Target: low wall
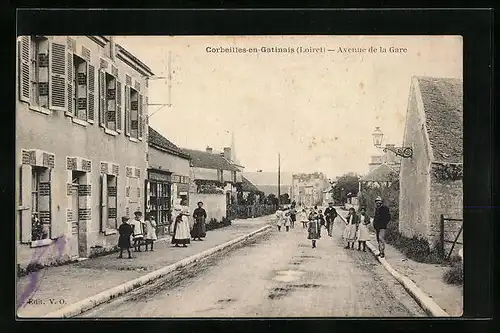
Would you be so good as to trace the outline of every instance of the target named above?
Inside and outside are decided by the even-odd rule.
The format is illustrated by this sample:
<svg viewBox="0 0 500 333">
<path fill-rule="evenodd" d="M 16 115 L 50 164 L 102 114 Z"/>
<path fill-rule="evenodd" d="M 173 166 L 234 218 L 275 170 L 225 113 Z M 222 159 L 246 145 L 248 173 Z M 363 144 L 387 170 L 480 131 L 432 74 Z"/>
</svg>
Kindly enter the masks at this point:
<svg viewBox="0 0 500 333">
<path fill-rule="evenodd" d="M 190 216 L 197 207 L 197 203 L 201 201 L 204 205 L 203 206 L 207 213 L 207 223 L 213 218 L 220 222 L 224 216 L 226 218 L 226 196 L 223 194 L 207 194 L 191 193 L 189 202 Z"/>
</svg>

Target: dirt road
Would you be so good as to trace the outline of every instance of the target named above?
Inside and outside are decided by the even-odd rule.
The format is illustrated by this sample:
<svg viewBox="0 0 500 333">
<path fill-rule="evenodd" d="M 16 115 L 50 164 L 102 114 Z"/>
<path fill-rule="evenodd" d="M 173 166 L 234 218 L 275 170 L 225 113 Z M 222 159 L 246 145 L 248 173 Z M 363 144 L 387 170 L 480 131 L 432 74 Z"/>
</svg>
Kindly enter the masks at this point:
<svg viewBox="0 0 500 333">
<path fill-rule="evenodd" d="M 228 252 L 223 252 L 209 260 L 187 268 L 108 303 L 81 315 L 81 317 L 305 317 L 422 317 L 426 315 L 415 302 L 376 260 L 371 253 L 345 249 L 341 236 L 343 225 L 341 220 L 337 218 L 332 239 L 324 231 L 316 249 L 312 248 L 305 229 L 298 225 L 289 232 L 274 230 L 270 233 Z"/>
</svg>

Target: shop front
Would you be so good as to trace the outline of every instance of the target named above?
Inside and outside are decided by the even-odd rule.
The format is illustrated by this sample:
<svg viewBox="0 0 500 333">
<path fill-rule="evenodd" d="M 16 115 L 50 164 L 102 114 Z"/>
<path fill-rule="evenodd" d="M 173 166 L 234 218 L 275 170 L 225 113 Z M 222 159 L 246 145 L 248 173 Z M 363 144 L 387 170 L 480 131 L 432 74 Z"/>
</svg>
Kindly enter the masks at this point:
<svg viewBox="0 0 500 333">
<path fill-rule="evenodd" d="M 159 170 L 148 170 L 148 178 L 146 181 L 146 211 L 155 217 L 157 224 L 157 234 L 159 238 L 168 235 L 169 226 L 172 221 L 172 173 Z"/>
</svg>

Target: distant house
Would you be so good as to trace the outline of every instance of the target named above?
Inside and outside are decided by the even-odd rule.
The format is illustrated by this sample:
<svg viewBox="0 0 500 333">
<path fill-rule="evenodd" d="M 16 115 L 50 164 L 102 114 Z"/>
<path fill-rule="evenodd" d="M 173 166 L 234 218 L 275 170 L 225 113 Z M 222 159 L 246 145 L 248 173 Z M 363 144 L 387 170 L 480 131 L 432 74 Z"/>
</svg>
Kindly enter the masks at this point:
<svg viewBox="0 0 500 333">
<path fill-rule="evenodd" d="M 400 175 L 400 215 L 399 230 L 403 235 L 410 237 L 415 235 L 425 237 L 433 247 L 440 240 L 440 215 L 443 214 L 447 217 L 461 219 L 463 214 L 463 189 L 462 184 L 463 146 L 463 80 L 455 79 L 420 77 L 412 77 L 403 145 L 413 147 L 413 157 L 402 159 Z M 453 239 L 462 223 L 446 223 L 445 234 L 446 239 Z"/>
<path fill-rule="evenodd" d="M 145 202 L 146 212 L 155 216 L 158 227 L 158 237 L 167 234 L 168 228 L 172 221 L 172 206 L 178 202 L 188 203 L 190 164 L 190 156 L 154 129 L 149 126 L 148 137 L 148 163 Z"/>
<path fill-rule="evenodd" d="M 278 172 L 244 172 L 243 175 L 246 178 L 251 182 L 261 191 L 265 193 L 265 195 L 273 194 L 277 196 L 278 194 Z M 288 194 L 291 198 L 292 192 L 292 180 L 293 174 L 286 172 L 281 172 L 280 179 L 280 194 Z"/>
<path fill-rule="evenodd" d="M 257 187 L 246 178 L 243 175 L 242 178 L 241 189 L 245 198 L 248 194 L 252 193 L 256 193 L 261 192 Z"/>
<path fill-rule="evenodd" d="M 292 200 L 296 202 L 299 205 L 311 206 L 319 204 L 319 205 L 323 204 L 325 190 L 328 190 L 331 186 L 326 176 L 322 173 L 314 172 L 316 173 L 304 174 L 306 173 L 293 174 L 292 179 Z"/>
<path fill-rule="evenodd" d="M 203 201 L 209 218 L 215 218 L 220 221 L 222 217 L 226 217 L 226 209 L 236 195 L 236 184 L 242 182 L 241 166 L 237 166 L 231 162 L 231 148 L 224 148 L 224 153 L 214 152 L 211 147 L 207 147 L 205 151 L 189 149 L 183 149 L 183 152 L 191 157 L 190 178 L 191 182 L 190 189 L 190 201 L 189 205 L 191 210 L 195 208 L 198 201 Z"/>
<path fill-rule="evenodd" d="M 375 187 L 387 187 L 391 186 L 393 182 L 397 181 L 399 179 L 400 165 L 389 165 L 384 163 L 379 165 L 372 170 L 364 176 L 360 178 L 359 183 L 359 192 L 366 188 Z"/>
</svg>

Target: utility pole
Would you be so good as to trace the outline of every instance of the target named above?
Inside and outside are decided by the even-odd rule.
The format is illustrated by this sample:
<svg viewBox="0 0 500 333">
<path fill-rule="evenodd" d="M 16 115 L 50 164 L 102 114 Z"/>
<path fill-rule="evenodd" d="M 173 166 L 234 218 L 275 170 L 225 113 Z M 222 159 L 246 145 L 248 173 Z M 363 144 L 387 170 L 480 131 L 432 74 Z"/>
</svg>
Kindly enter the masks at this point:
<svg viewBox="0 0 500 333">
<path fill-rule="evenodd" d="M 278 205 L 281 205 L 280 190 L 280 153 L 278 153 Z"/>
</svg>

